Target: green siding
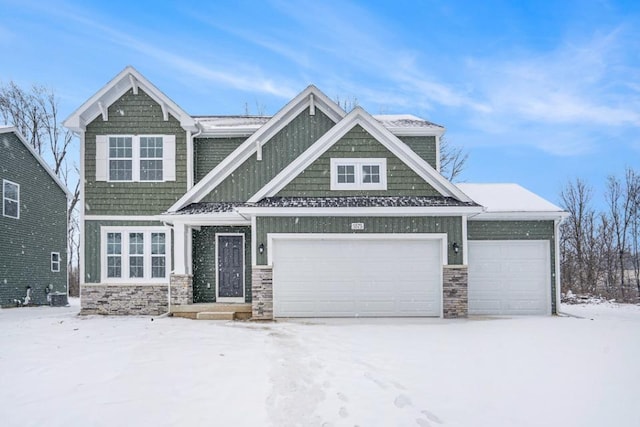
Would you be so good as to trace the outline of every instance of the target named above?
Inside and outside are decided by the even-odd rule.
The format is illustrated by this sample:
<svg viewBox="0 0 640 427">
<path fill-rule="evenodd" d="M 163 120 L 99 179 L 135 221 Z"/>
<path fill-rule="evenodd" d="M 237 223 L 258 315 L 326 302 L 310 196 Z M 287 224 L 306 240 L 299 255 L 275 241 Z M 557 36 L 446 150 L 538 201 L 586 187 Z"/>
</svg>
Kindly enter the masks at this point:
<svg viewBox="0 0 640 427">
<path fill-rule="evenodd" d="M 250 157 L 208 195 L 201 201 L 205 202 L 242 202 L 247 200 L 331 128 L 335 123 L 317 108 L 314 116 L 309 115 L 309 110 L 305 109 L 284 128 L 263 145 L 262 152 L 262 160 L 258 161 L 255 154 Z"/>
<path fill-rule="evenodd" d="M 448 237 L 448 258 L 449 264 L 457 265 L 462 263 L 462 250 L 456 255 L 451 248 L 451 244 L 456 241 L 462 247 L 462 222 L 460 217 L 258 217 L 256 224 L 256 245 L 265 244 L 265 250 L 262 255 L 258 254 L 256 264 L 264 266 L 267 262 L 268 244 L 267 233 L 351 233 L 355 234 L 378 233 L 407 233 L 411 234 L 418 233 L 446 233 Z M 361 231 L 354 231 L 350 229 L 353 222 L 364 223 L 365 229 Z"/>
<path fill-rule="evenodd" d="M 209 172 L 227 157 L 240 145 L 246 140 L 246 137 L 236 137 L 232 138 L 196 138 L 194 141 L 194 183 L 196 184 Z"/>
<path fill-rule="evenodd" d="M 436 140 L 435 136 L 399 136 L 397 137 L 406 144 L 417 154 L 435 169 L 437 166 L 437 159 Z"/>
<path fill-rule="evenodd" d="M 551 249 L 550 261 L 551 281 L 552 288 L 551 292 L 552 308 L 552 313 L 556 314 L 556 301 L 555 248 L 554 221 L 468 221 L 468 240 L 547 240 Z"/>
<path fill-rule="evenodd" d="M 284 197 L 320 197 L 365 195 L 372 196 L 436 196 L 441 195 L 410 168 L 376 140 L 365 130 L 361 126 L 357 125 L 335 144 L 281 190 L 277 195 Z M 330 189 L 331 181 L 330 158 L 387 158 L 387 190 L 349 190 L 334 191 Z"/>
<path fill-rule="evenodd" d="M 202 227 L 200 231 L 193 231 L 193 295 L 194 303 L 215 302 L 216 298 L 216 262 L 215 258 L 216 248 L 216 244 L 215 233 L 243 233 L 245 236 L 245 302 L 251 302 L 251 275 L 252 271 L 251 254 L 251 240 L 250 227 Z"/>
<path fill-rule="evenodd" d="M 85 221 L 84 233 L 82 237 L 84 240 L 85 251 L 84 249 L 85 283 L 100 283 L 101 279 L 100 275 L 101 267 L 100 253 L 101 245 L 100 227 L 105 226 L 119 226 L 123 227 L 130 226 L 138 227 L 153 226 L 163 226 L 162 222 L 146 221 L 95 221 Z M 172 254 L 172 250 L 167 253 Z"/>
<path fill-rule="evenodd" d="M 85 192 L 84 197 L 85 213 L 89 215 L 149 215 L 163 212 L 179 199 L 186 191 L 186 133 L 175 118 L 170 115 L 168 121 L 164 121 L 161 107 L 140 88 L 137 96 L 130 90 L 108 108 L 108 121 L 104 121 L 100 115 L 88 125 L 85 134 L 85 155 L 84 159 L 85 175 Z M 141 134 L 172 134 L 176 136 L 176 181 L 146 183 L 148 182 L 113 182 L 95 181 L 96 135 L 115 135 L 119 134 L 132 135 Z"/>
<path fill-rule="evenodd" d="M 54 292 L 66 292 L 67 280 L 67 200 L 64 192 L 16 136 L 12 133 L 2 133 L 0 139 L 0 306 L 15 306 L 15 299 L 22 300 L 26 295 L 27 285 L 32 287 L 32 304 L 47 304 L 45 288 L 52 284 Z M 3 178 L 20 185 L 20 203 L 19 220 L 2 216 L 2 206 Z M 60 252 L 60 272 L 51 272 L 50 260 L 51 252 Z"/>
</svg>

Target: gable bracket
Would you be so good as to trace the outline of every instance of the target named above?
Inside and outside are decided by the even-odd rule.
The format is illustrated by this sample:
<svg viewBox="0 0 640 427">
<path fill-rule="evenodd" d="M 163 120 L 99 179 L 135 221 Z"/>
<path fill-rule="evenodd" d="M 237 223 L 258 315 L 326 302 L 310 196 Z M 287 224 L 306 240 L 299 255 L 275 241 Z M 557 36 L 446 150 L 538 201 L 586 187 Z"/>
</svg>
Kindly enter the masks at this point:
<svg viewBox="0 0 640 427">
<path fill-rule="evenodd" d="M 132 87 L 133 93 L 134 95 L 138 95 L 138 83 L 134 76 L 131 74 L 129 74 L 129 79 Z"/>
<path fill-rule="evenodd" d="M 103 121 L 108 121 L 108 107 L 106 107 L 102 101 L 98 101 L 98 106 L 100 110 L 102 117 Z"/>
<path fill-rule="evenodd" d="M 161 106 L 162 110 L 163 118 L 164 121 L 168 121 L 169 117 L 167 116 L 169 115 L 168 106 L 165 102 L 161 102 Z"/>
<path fill-rule="evenodd" d="M 263 160 L 262 159 L 262 145 L 260 141 L 261 140 L 256 140 L 256 159 L 259 161 Z"/>
<path fill-rule="evenodd" d="M 315 102 L 314 95 L 313 93 L 309 95 L 310 99 L 309 112 L 310 115 L 315 115 Z"/>
</svg>

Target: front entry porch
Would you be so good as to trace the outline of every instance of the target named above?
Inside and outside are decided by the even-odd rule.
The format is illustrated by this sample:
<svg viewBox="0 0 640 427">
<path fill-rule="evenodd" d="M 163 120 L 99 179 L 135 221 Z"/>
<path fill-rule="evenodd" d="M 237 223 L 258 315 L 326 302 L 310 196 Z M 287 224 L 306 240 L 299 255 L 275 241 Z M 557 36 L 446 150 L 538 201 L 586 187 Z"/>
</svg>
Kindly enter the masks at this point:
<svg viewBox="0 0 640 427">
<path fill-rule="evenodd" d="M 251 318 L 252 312 L 252 305 L 249 303 L 194 303 L 196 304 L 176 305 L 172 306 L 170 312 L 172 316 L 201 320 L 247 320 Z"/>
</svg>

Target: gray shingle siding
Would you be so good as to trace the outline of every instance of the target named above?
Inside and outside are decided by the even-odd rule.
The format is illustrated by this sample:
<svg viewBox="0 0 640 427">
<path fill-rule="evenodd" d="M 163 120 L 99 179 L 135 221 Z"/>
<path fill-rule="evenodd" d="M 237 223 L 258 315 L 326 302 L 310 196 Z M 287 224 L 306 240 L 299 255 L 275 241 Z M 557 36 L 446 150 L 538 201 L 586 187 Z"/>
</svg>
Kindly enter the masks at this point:
<svg viewBox="0 0 640 427">
<path fill-rule="evenodd" d="M 208 173 L 227 157 L 240 145 L 246 140 L 246 137 L 231 137 L 227 138 L 195 138 L 194 143 L 194 184 L 196 184 Z"/>
<path fill-rule="evenodd" d="M 436 136 L 399 136 L 397 137 L 406 144 L 417 154 L 435 169 L 436 169 L 437 163 Z"/>
<path fill-rule="evenodd" d="M 148 215 L 161 213 L 175 203 L 187 191 L 186 168 L 186 131 L 182 129 L 177 119 L 170 115 L 168 120 L 164 121 L 161 107 L 140 88 L 137 95 L 130 90 L 108 108 L 108 121 L 104 121 L 100 115 L 86 126 L 84 163 L 85 171 L 85 190 L 84 194 L 85 214 L 90 215 Z M 176 180 L 165 182 L 114 182 L 96 181 L 96 135 L 102 135 L 176 135 Z"/>
<path fill-rule="evenodd" d="M 65 193 L 16 136 L 12 133 L 2 133 L 0 137 L 0 204 L 2 201 L 2 180 L 6 179 L 20 185 L 20 208 L 19 219 L 2 216 L 2 204 L 0 209 L 0 306 L 15 306 L 15 300 L 25 298 L 27 285 L 32 287 L 32 304 L 47 304 L 45 288 L 52 284 L 54 292 L 66 292 L 67 280 L 67 201 Z M 51 252 L 60 252 L 60 272 L 51 272 Z"/>
</svg>

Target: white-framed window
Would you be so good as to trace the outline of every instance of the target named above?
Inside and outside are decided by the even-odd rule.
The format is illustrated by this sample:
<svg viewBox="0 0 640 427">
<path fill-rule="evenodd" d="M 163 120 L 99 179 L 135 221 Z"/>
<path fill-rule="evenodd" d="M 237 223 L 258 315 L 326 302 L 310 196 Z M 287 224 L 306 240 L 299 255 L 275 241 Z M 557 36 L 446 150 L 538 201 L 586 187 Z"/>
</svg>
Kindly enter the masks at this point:
<svg viewBox="0 0 640 427">
<path fill-rule="evenodd" d="M 152 182 L 175 181 L 175 135 L 97 135 L 96 140 L 96 180 L 114 182 Z"/>
<path fill-rule="evenodd" d="M 162 227 L 121 227 L 103 226 L 101 230 L 101 270 L 103 282 L 124 283 L 165 283 L 169 276 L 169 252 L 170 238 L 169 229 Z"/>
<path fill-rule="evenodd" d="M 331 190 L 387 190 L 386 158 L 331 158 Z"/>
<path fill-rule="evenodd" d="M 12 218 L 19 219 L 20 215 L 20 185 L 14 182 L 4 179 L 3 180 L 3 189 L 2 193 L 3 201 L 3 216 Z"/>
<path fill-rule="evenodd" d="M 50 257 L 51 271 L 54 272 L 60 272 L 60 253 L 58 252 L 51 252 Z"/>
</svg>

